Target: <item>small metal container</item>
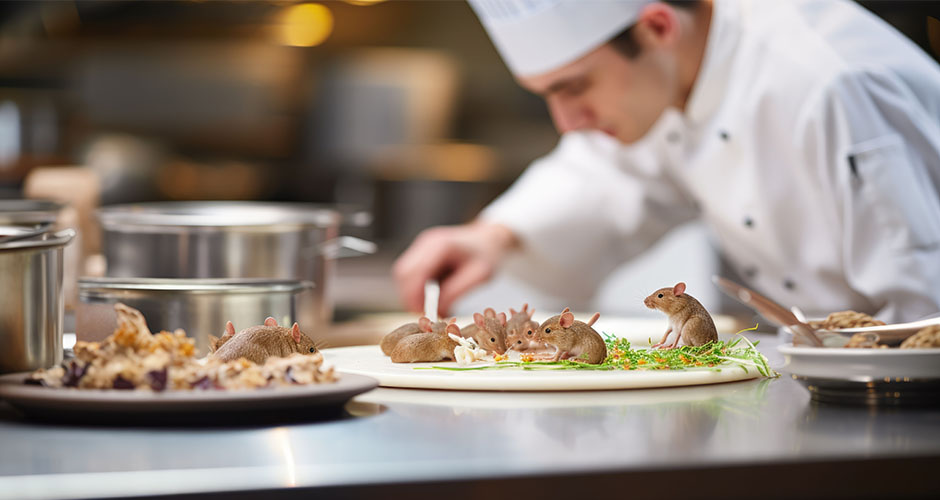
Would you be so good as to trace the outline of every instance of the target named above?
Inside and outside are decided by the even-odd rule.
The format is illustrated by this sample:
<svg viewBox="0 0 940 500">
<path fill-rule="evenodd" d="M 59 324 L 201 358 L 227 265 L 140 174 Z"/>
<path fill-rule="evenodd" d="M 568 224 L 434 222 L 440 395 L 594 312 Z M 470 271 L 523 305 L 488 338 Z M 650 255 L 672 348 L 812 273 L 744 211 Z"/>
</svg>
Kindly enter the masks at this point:
<svg viewBox="0 0 940 500">
<path fill-rule="evenodd" d="M 76 340 L 100 341 L 112 333 L 116 326 L 115 303 L 120 302 L 141 311 L 151 331 L 183 329 L 189 337 L 194 338 L 198 356 L 208 354 L 208 335 L 221 336 L 227 321 L 232 321 L 237 330 L 261 324 L 267 316 L 273 317 L 281 324 L 289 325 L 296 321 L 303 325 L 313 325 L 310 295 L 314 287 L 310 281 L 258 279 L 165 279 L 143 278 L 84 278 L 79 280 L 79 305 L 76 315 Z M 315 339 L 315 332 L 304 331 Z"/>
<path fill-rule="evenodd" d="M 75 231 L 68 229 L 54 233 L 30 231 L 20 227 L 0 227 L 0 373 L 6 373 L 47 368 L 61 362 L 63 354 L 62 342 L 64 306 L 63 281 L 63 249 L 75 237 Z"/>
</svg>

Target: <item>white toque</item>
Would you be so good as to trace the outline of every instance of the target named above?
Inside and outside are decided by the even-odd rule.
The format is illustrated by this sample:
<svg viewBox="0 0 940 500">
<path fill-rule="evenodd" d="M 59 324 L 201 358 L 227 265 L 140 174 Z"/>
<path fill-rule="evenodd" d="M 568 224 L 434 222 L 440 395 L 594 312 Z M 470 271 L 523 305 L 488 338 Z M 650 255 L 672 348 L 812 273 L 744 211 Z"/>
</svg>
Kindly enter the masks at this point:
<svg viewBox="0 0 940 500">
<path fill-rule="evenodd" d="M 517 76 L 535 76 L 557 69 L 577 59 L 603 44 L 633 23 L 644 6 L 653 0 L 468 0 L 510 70 Z"/>
</svg>

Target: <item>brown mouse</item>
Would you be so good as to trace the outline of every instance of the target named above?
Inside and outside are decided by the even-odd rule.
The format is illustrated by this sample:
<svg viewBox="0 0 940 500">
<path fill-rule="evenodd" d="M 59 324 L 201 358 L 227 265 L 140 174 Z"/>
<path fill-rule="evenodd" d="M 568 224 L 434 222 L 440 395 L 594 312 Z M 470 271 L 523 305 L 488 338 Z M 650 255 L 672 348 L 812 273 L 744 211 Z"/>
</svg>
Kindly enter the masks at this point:
<svg viewBox="0 0 940 500">
<path fill-rule="evenodd" d="M 400 340 L 407 336 L 420 333 L 437 332 L 444 332 L 448 325 L 456 323 L 456 317 L 451 318 L 448 322 L 443 320 L 432 323 L 427 317 L 421 317 L 417 323 L 409 323 L 401 326 L 385 336 L 382 340 L 380 345 L 384 354 L 390 355 Z"/>
<path fill-rule="evenodd" d="M 478 346 L 491 353 L 504 354 L 507 348 L 506 341 L 506 331 L 507 319 L 505 313 L 496 314 L 492 308 L 487 308 L 483 314 L 477 313 L 474 314 L 474 323 L 461 328 L 461 335 L 466 338 L 473 338 L 475 342 Z"/>
<path fill-rule="evenodd" d="M 421 317 L 418 321 L 402 325 L 383 337 L 380 344 L 383 354 L 390 355 L 392 351 L 399 341 L 406 336 L 419 333 L 426 333 L 432 331 L 432 323 L 430 319 L 426 317 Z"/>
<path fill-rule="evenodd" d="M 660 310 L 668 316 L 669 326 L 660 342 L 651 347 L 656 348 L 662 347 L 671 348 L 677 347 L 680 339 L 687 345 L 700 346 L 712 341 L 718 341 L 717 330 L 711 317 L 702 304 L 693 297 L 685 293 L 686 287 L 685 283 L 681 282 L 672 287 L 662 288 L 654 292 L 645 299 L 644 303 L 648 308 Z M 675 341 L 667 346 L 667 338 L 673 330 L 678 332 Z"/>
<path fill-rule="evenodd" d="M 459 344 L 447 334 L 460 335 L 460 329 L 455 323 L 449 322 L 443 331 L 434 331 L 409 335 L 402 338 L 393 349 L 390 355 L 392 363 L 430 362 L 455 359 L 454 350 Z"/>
<path fill-rule="evenodd" d="M 575 320 L 573 315 L 567 307 L 560 315 L 553 316 L 542 323 L 538 329 L 541 341 L 554 347 L 556 351 L 550 356 L 552 361 L 570 358 L 577 358 L 592 364 L 602 363 L 607 356 L 606 344 L 600 334 L 591 327 L 599 317 L 599 313 L 595 313 L 587 323 Z"/>
<path fill-rule="evenodd" d="M 519 312 L 510 307 L 510 316 L 507 321 L 506 330 L 506 338 L 507 348 L 520 352 L 539 348 L 543 346 L 538 333 L 539 324 L 531 319 L 534 314 L 535 310 L 527 310 L 529 304 L 525 303 Z"/>
<path fill-rule="evenodd" d="M 227 321 L 225 334 L 214 342 L 210 339 L 210 345 L 215 345 L 213 351 L 209 354 L 209 358 L 224 361 L 232 361 L 243 357 L 257 364 L 263 364 L 269 356 L 285 357 L 293 353 L 309 354 L 317 352 L 317 348 L 313 340 L 301 332 L 297 323 L 290 328 L 277 325 L 276 320 L 272 317 L 267 317 L 263 325 L 253 326 L 236 333 L 232 323 Z"/>
</svg>

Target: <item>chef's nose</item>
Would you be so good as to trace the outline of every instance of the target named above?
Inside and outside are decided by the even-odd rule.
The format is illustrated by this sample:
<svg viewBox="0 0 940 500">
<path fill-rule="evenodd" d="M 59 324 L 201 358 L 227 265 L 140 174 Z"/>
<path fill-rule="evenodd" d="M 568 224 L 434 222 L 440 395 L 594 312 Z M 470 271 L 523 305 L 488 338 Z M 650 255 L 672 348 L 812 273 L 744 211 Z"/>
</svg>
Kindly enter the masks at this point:
<svg viewBox="0 0 940 500">
<path fill-rule="evenodd" d="M 587 128 L 591 126 L 590 114 L 587 108 L 577 101 L 567 99 L 553 96 L 548 99 L 548 106 L 555 125 L 560 133 L 564 133 L 575 130 Z"/>
</svg>

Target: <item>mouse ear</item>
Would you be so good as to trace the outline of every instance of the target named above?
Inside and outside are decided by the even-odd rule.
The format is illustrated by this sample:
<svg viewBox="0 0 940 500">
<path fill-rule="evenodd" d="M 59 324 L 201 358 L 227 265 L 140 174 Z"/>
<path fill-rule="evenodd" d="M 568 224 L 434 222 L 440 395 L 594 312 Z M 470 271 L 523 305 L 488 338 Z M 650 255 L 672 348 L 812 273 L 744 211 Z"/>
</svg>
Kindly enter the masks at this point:
<svg viewBox="0 0 940 500">
<path fill-rule="evenodd" d="M 484 316 L 479 313 L 474 313 L 473 317 L 474 319 L 474 323 L 479 327 L 484 327 Z"/>
<path fill-rule="evenodd" d="M 507 322 L 506 314 L 502 312 L 498 314 L 498 318 L 501 324 L 501 325 L 505 326 Z"/>
<path fill-rule="evenodd" d="M 531 320 L 535 312 L 535 310 L 534 308 L 528 312 L 528 318 Z"/>
<path fill-rule="evenodd" d="M 522 308 L 521 312 L 527 312 L 528 304 L 529 303 L 524 303 Z"/>
<path fill-rule="evenodd" d="M 232 336 L 236 334 L 233 323 L 231 321 L 227 321 L 225 329 L 226 335 Z"/>
<path fill-rule="evenodd" d="M 511 308 L 509 308 L 510 313 L 513 317 L 514 316 L 518 313 L 517 312 L 515 309 Z"/>
<path fill-rule="evenodd" d="M 682 295 L 685 291 L 686 290 L 686 286 L 684 282 L 678 282 L 673 289 L 673 294 L 676 296 Z"/>
<path fill-rule="evenodd" d="M 445 328 L 446 333 L 452 334 L 457 336 L 461 335 L 459 326 L 453 323 L 447 325 L 446 330 Z"/>
<path fill-rule="evenodd" d="M 560 321 L 560 326 L 563 328 L 568 328 L 573 324 L 574 320 L 574 315 L 566 308 L 564 312 L 561 314 Z"/>
<path fill-rule="evenodd" d="M 494 309 L 492 308 L 486 308 L 484 311 L 484 315 L 485 317 L 494 318 L 496 317 L 496 313 Z"/>
<path fill-rule="evenodd" d="M 424 332 L 430 332 L 432 329 L 432 321 L 428 318 L 423 316 L 418 320 L 419 328 Z"/>
<path fill-rule="evenodd" d="M 293 339 L 296 343 L 300 343 L 300 336 L 301 334 L 298 323 L 295 322 L 292 327 L 291 330 L 291 335 Z"/>
<path fill-rule="evenodd" d="M 274 317 L 269 317 L 264 320 L 264 325 L 267 326 L 277 326 L 277 323 Z"/>
<path fill-rule="evenodd" d="M 456 324 L 457 318 L 458 317 L 453 317 L 449 320 L 448 324 Z"/>
</svg>

